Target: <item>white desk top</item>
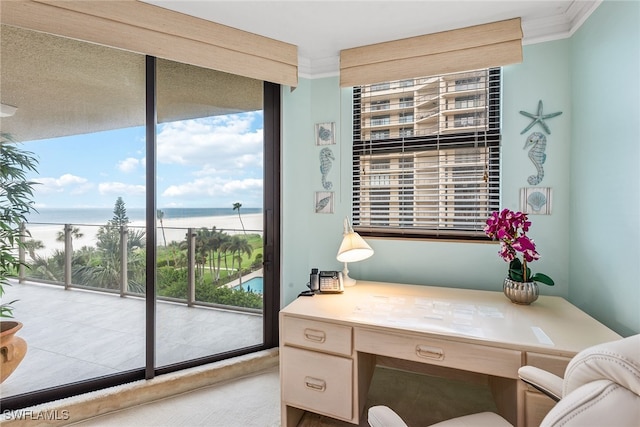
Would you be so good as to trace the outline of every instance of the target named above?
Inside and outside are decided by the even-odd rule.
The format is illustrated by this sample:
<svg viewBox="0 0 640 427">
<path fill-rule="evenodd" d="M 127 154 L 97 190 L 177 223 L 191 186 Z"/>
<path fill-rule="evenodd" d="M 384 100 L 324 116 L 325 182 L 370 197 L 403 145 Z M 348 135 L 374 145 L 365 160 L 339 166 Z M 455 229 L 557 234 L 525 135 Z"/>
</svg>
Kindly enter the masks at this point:
<svg viewBox="0 0 640 427">
<path fill-rule="evenodd" d="M 560 297 L 542 296 L 529 306 L 511 303 L 501 292 L 387 283 L 358 281 L 356 286 L 347 288 L 343 294 L 318 294 L 312 297 L 300 297 L 282 310 L 283 313 L 312 319 L 351 324 L 355 326 L 379 328 L 397 329 L 401 332 L 410 332 L 450 338 L 471 343 L 480 341 L 484 345 L 570 356 L 587 347 L 604 342 L 619 339 L 619 335 Z"/>
</svg>

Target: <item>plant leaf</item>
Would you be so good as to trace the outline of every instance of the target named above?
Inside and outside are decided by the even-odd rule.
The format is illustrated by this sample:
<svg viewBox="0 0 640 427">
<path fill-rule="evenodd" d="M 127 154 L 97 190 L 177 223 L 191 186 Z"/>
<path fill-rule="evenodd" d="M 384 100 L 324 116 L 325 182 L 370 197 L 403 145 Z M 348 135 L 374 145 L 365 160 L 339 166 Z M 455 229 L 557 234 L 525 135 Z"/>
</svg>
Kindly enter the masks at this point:
<svg viewBox="0 0 640 427">
<path fill-rule="evenodd" d="M 509 278 L 514 281 L 521 282 L 523 281 L 522 269 L 509 269 Z"/>
<path fill-rule="evenodd" d="M 533 281 L 540 282 L 549 286 L 554 286 L 554 281 L 548 276 L 542 273 L 536 273 L 535 275 L 531 277 L 532 282 Z"/>
</svg>

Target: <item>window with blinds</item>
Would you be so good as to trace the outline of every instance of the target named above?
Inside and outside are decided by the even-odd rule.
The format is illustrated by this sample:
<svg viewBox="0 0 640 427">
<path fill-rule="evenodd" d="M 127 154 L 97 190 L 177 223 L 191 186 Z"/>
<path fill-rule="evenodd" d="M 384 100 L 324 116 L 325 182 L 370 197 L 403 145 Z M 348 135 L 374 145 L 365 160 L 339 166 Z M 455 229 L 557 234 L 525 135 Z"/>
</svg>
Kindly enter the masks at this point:
<svg viewBox="0 0 640 427">
<path fill-rule="evenodd" d="M 487 218 L 491 212 L 499 209 L 500 105 L 500 69 L 496 68 L 354 87 L 353 202 L 353 226 L 360 234 L 372 236 L 432 237 L 441 238 L 486 239 L 483 230 Z"/>
</svg>

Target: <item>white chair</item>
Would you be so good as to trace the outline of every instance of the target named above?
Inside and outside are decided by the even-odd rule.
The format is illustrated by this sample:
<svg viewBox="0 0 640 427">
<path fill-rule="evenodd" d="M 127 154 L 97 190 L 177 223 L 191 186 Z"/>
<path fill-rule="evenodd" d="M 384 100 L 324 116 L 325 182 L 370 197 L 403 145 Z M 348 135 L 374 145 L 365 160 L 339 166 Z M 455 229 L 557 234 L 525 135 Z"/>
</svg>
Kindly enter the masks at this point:
<svg viewBox="0 0 640 427">
<path fill-rule="evenodd" d="M 558 402 L 544 418 L 540 427 L 556 426 L 577 427 L 597 426 L 636 427 L 640 426 L 640 334 L 623 339 L 594 346 L 579 352 L 570 362 L 565 371 L 564 379 L 548 372 L 531 366 L 523 366 L 518 372 L 521 379 Z M 484 412 L 446 420 L 430 427 L 511 427 L 510 423 L 498 415 L 490 412 Z M 385 406 L 374 406 L 368 410 L 368 422 L 371 427 L 408 427 L 394 411 Z"/>
</svg>

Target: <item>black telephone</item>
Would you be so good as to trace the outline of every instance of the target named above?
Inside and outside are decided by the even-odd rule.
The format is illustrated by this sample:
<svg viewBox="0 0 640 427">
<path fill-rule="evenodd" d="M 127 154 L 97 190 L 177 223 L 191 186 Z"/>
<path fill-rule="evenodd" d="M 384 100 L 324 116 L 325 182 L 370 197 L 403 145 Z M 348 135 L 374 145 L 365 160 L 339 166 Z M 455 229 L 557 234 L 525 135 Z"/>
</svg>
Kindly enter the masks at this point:
<svg viewBox="0 0 640 427">
<path fill-rule="evenodd" d="M 308 284 L 309 290 L 301 292 L 299 296 L 312 296 L 316 293 L 340 293 L 344 292 L 344 288 L 342 272 L 334 271 L 321 271 L 319 272 L 317 268 L 312 268 L 310 276 L 310 280 Z"/>
<path fill-rule="evenodd" d="M 324 293 L 342 293 L 344 289 L 343 279 L 342 272 L 334 271 L 319 271 L 319 292 Z"/>
</svg>

